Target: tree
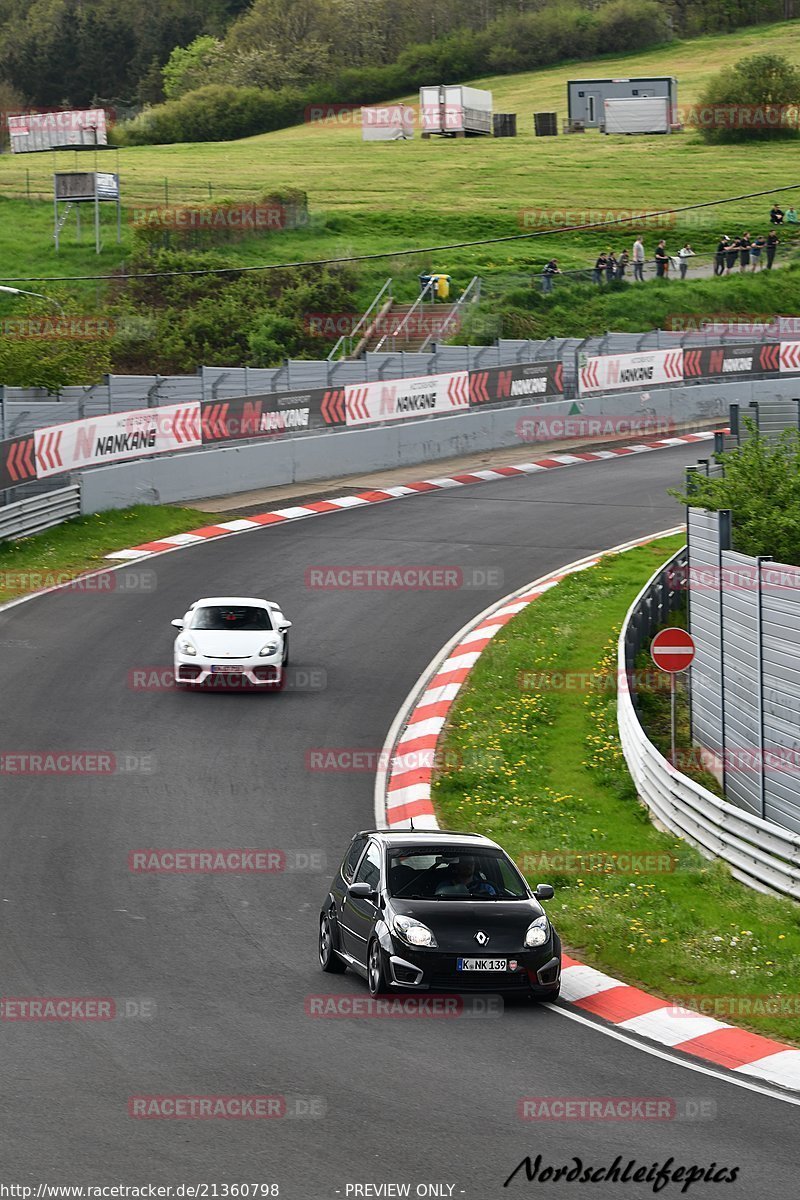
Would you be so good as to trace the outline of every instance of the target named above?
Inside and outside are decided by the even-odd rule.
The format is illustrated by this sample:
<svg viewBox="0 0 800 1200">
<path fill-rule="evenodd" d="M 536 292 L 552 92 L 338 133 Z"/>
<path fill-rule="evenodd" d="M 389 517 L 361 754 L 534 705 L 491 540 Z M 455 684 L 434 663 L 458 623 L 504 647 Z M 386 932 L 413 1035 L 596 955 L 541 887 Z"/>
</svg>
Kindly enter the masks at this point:
<svg viewBox="0 0 800 1200">
<path fill-rule="evenodd" d="M 163 69 L 162 73 L 164 94 L 168 100 L 176 99 L 189 91 L 211 83 L 224 82 L 226 77 L 225 67 L 221 60 L 223 47 L 221 42 L 209 35 L 203 35 L 194 39 L 187 47 L 175 47 Z"/>
<path fill-rule="evenodd" d="M 762 54 L 751 56 L 722 71 L 711 79 L 698 105 L 698 129 L 706 141 L 720 142 L 797 136 L 797 119 L 800 108 L 800 71 L 786 59 L 778 55 Z"/>
<path fill-rule="evenodd" d="M 688 494 L 673 489 L 670 493 L 682 503 L 713 511 L 732 510 L 734 548 L 740 553 L 753 556 L 767 554 L 783 564 L 800 565 L 800 433 L 794 429 L 786 430 L 775 445 L 760 435 L 752 419 L 746 418 L 744 422 L 748 436 L 739 448 L 718 455 L 716 460 L 724 466 L 724 476 L 710 478 L 695 472 Z"/>
</svg>

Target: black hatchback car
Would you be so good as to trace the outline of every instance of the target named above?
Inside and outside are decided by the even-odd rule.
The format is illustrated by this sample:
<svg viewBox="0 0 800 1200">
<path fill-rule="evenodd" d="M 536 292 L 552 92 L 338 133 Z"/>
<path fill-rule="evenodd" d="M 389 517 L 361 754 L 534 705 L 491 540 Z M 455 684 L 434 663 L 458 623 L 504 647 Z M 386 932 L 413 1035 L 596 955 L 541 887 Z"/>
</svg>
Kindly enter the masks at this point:
<svg viewBox="0 0 800 1200">
<path fill-rule="evenodd" d="M 534 893 L 504 850 L 485 836 L 441 831 L 398 831 L 374 830 L 359 832 L 352 841 L 320 912 L 319 957 L 323 971 L 340 974 L 350 967 L 366 979 L 372 996 L 396 989 L 427 990 L 438 992 L 497 992 L 527 994 L 537 999 L 555 999 L 560 989 L 561 943 L 539 902 L 553 898 L 553 887 L 539 883 Z"/>
</svg>

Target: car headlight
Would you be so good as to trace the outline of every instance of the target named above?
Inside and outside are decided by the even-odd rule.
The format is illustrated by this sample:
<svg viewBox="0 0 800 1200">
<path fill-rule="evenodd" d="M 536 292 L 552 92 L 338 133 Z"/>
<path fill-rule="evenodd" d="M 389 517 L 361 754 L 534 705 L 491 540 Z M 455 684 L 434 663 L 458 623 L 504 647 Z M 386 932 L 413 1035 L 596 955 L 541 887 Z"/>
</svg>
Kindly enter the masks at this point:
<svg viewBox="0 0 800 1200">
<path fill-rule="evenodd" d="M 188 638 L 181 638 L 178 642 L 178 648 L 181 652 L 190 656 L 195 656 L 197 652 L 196 648 Z"/>
<path fill-rule="evenodd" d="M 397 916 L 394 920 L 394 930 L 405 942 L 414 947 L 421 947 L 436 948 L 437 944 L 434 934 L 425 924 L 407 916 Z"/>
<path fill-rule="evenodd" d="M 549 925 L 547 917 L 543 915 L 532 922 L 528 928 L 525 935 L 524 942 L 525 947 L 530 948 L 536 948 L 544 945 L 547 941 L 550 935 Z"/>
<path fill-rule="evenodd" d="M 275 641 L 271 641 L 264 645 L 259 652 L 259 656 L 268 656 L 274 654 L 278 648 L 278 643 Z"/>
</svg>

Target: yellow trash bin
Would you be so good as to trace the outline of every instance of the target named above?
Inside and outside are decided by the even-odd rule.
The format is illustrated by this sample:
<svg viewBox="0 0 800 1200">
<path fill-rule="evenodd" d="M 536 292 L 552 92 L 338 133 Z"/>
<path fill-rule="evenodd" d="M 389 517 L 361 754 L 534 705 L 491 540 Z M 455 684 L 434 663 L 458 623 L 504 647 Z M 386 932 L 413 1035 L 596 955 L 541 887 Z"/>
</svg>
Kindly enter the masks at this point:
<svg viewBox="0 0 800 1200">
<path fill-rule="evenodd" d="M 436 296 L 438 299 L 445 300 L 449 298 L 450 291 L 451 277 L 446 274 L 438 273 L 433 276 L 436 280 Z"/>
</svg>

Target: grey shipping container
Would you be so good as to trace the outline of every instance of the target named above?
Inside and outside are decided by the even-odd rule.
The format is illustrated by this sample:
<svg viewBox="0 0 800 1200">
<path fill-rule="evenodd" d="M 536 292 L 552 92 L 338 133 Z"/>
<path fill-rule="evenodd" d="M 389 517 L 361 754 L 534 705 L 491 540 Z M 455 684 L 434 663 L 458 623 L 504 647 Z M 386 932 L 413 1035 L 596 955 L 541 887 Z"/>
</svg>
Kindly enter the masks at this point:
<svg viewBox="0 0 800 1200">
<path fill-rule="evenodd" d="M 598 127 L 604 124 L 604 102 L 608 99 L 663 97 L 668 99 L 671 113 L 675 118 L 677 106 L 677 79 L 673 77 L 639 77 L 633 78 L 595 79 L 572 80 L 567 83 L 568 121 L 580 121 L 587 127 Z"/>
</svg>

